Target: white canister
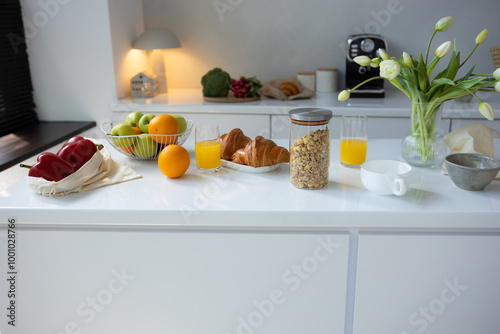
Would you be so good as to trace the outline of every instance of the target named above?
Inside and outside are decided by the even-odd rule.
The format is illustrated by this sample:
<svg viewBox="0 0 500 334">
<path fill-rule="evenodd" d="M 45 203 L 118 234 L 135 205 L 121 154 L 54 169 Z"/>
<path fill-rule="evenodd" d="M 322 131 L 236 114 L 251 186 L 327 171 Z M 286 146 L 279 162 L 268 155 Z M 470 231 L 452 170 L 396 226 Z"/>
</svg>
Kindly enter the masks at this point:
<svg viewBox="0 0 500 334">
<path fill-rule="evenodd" d="M 316 91 L 321 92 L 333 92 L 337 91 L 337 68 L 318 68 L 316 71 Z"/>
<path fill-rule="evenodd" d="M 303 87 L 307 88 L 313 91 L 315 91 L 316 87 L 316 73 L 314 72 L 298 72 L 297 74 L 297 78 L 300 83 L 301 83 Z"/>
</svg>

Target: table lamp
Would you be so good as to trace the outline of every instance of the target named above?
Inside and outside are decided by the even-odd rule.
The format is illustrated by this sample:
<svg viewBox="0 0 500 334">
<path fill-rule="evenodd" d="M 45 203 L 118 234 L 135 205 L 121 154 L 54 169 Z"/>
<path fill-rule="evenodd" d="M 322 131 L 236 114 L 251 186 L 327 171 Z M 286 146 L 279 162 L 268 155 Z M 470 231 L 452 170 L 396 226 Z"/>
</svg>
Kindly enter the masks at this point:
<svg viewBox="0 0 500 334">
<path fill-rule="evenodd" d="M 177 37 L 168 31 L 163 29 L 156 28 L 154 29 L 147 30 L 137 37 L 133 44 L 133 49 L 150 50 L 152 51 L 150 63 L 150 67 L 152 67 L 152 72 L 157 76 L 159 87 L 159 93 L 167 93 L 167 86 L 166 75 L 163 56 L 162 52 L 158 50 L 177 48 L 182 47 Z"/>
</svg>

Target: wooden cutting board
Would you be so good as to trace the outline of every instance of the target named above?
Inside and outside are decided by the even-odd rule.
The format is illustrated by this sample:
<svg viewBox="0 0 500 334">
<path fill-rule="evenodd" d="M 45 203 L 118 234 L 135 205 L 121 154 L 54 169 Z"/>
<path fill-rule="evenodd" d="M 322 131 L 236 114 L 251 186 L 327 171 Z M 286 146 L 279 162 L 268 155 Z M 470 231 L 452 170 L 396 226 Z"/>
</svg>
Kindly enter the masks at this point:
<svg viewBox="0 0 500 334">
<path fill-rule="evenodd" d="M 246 102 L 255 101 L 260 99 L 260 97 L 242 98 L 237 98 L 233 96 L 235 95 L 229 95 L 226 97 L 205 97 L 204 95 L 204 100 L 209 102 L 226 103 L 235 103 Z"/>
</svg>

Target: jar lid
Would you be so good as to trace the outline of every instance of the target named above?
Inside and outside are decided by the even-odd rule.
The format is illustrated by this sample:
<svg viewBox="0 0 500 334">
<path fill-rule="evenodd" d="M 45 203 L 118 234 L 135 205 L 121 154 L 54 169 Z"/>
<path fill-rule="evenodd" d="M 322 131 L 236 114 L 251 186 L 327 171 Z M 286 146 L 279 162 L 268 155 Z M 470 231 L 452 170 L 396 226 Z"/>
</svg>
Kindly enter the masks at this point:
<svg viewBox="0 0 500 334">
<path fill-rule="evenodd" d="M 320 122 L 329 121 L 333 114 L 331 110 L 319 108 L 296 108 L 298 109 L 293 109 L 289 111 L 289 115 L 292 120 L 306 122 Z"/>
</svg>

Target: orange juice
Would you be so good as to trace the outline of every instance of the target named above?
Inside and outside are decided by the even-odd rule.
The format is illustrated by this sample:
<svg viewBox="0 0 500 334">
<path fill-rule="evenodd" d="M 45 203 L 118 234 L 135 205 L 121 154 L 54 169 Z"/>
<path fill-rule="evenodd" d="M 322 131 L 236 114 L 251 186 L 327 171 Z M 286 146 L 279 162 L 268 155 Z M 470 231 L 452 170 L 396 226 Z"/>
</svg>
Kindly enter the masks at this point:
<svg viewBox="0 0 500 334">
<path fill-rule="evenodd" d="M 199 168 L 204 169 L 214 169 L 220 167 L 221 161 L 220 142 L 217 140 L 209 140 L 205 141 L 200 141 L 195 144 L 195 151 L 196 163 Z"/>
<path fill-rule="evenodd" d="M 364 163 L 366 159 L 367 145 L 367 141 L 364 139 L 349 138 L 347 139 L 341 139 L 340 144 L 340 159 L 341 163 L 354 166 L 358 166 Z"/>
</svg>

